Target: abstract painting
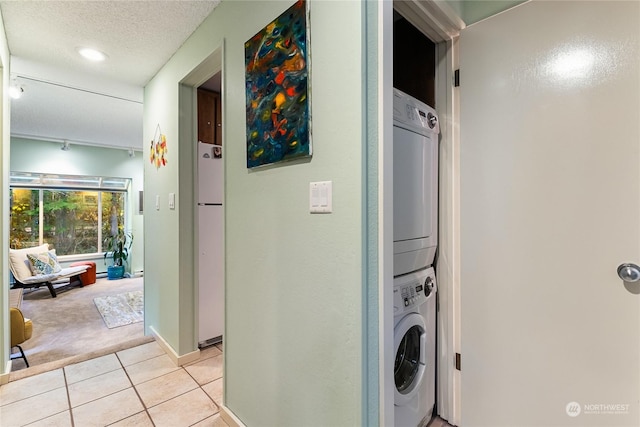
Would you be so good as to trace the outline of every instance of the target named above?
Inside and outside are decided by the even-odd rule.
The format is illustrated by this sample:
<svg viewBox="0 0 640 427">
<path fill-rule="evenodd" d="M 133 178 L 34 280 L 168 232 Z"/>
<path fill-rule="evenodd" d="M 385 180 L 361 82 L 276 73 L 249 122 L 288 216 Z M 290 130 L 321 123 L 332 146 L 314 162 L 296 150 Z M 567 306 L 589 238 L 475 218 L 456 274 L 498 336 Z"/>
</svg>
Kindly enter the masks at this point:
<svg viewBox="0 0 640 427">
<path fill-rule="evenodd" d="M 245 43 L 247 167 L 251 168 L 312 155 L 309 74 L 309 45 L 306 0 L 300 0 Z"/>
</svg>

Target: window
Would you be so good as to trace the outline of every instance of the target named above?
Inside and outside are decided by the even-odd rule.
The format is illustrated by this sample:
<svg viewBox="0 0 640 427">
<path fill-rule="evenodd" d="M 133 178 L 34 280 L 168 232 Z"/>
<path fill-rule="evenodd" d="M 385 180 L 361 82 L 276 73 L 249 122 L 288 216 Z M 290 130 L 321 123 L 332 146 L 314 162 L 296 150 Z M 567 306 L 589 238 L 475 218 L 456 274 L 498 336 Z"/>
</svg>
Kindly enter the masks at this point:
<svg viewBox="0 0 640 427">
<path fill-rule="evenodd" d="M 10 248 L 23 248 L 37 246 L 39 245 L 39 227 L 38 222 L 39 190 L 21 189 L 11 189 L 10 198 L 11 196 L 10 223 Z"/>
<path fill-rule="evenodd" d="M 11 172 L 11 192 L 10 247 L 16 249 L 32 247 L 47 242 L 60 256 L 102 253 L 102 236 L 115 233 L 119 229 L 125 229 L 126 192 L 130 183 L 130 179 L 113 178 L 26 174 Z"/>
</svg>

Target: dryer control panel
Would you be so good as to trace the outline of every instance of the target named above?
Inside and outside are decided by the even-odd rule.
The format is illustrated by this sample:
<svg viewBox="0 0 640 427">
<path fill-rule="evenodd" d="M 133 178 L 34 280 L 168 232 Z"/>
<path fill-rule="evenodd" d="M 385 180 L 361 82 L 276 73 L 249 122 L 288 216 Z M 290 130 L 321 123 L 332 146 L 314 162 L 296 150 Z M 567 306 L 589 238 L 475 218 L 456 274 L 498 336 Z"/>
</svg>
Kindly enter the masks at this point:
<svg viewBox="0 0 640 427">
<path fill-rule="evenodd" d="M 428 133 L 438 135 L 440 131 L 437 113 L 433 108 L 427 105 L 397 89 L 394 88 L 394 121 L 404 124 L 409 129 L 422 134 Z M 437 136 L 434 137 L 437 141 Z"/>
</svg>

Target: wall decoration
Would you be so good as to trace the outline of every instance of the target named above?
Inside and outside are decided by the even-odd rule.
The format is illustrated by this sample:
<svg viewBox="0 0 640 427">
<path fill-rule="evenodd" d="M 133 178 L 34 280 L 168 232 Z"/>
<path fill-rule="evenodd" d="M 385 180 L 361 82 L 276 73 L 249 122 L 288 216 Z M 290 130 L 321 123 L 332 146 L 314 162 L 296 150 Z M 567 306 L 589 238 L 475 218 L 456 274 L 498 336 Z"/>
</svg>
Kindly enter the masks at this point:
<svg viewBox="0 0 640 427">
<path fill-rule="evenodd" d="M 309 73 L 310 67 L 308 14 L 306 0 L 300 0 L 245 43 L 245 69 L 247 153 L 247 167 L 251 168 L 312 155 Z"/>
<path fill-rule="evenodd" d="M 162 166 L 166 166 L 167 162 L 166 155 L 167 151 L 167 144 L 166 137 L 161 131 L 159 124 L 158 123 L 153 139 L 151 140 L 150 153 L 150 162 L 155 165 L 158 170 Z"/>
</svg>

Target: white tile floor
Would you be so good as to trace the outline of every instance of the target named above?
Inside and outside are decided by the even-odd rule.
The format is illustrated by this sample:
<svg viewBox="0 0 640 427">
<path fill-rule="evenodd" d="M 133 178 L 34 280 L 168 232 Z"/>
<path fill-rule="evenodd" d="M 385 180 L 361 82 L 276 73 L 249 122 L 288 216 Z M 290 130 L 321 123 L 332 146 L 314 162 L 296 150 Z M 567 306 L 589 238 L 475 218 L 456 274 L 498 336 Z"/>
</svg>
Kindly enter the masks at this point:
<svg viewBox="0 0 640 427">
<path fill-rule="evenodd" d="M 104 426 L 195 426 L 224 427 L 228 425 L 219 416 L 219 407 L 222 403 L 222 346 L 214 346 L 202 351 L 198 360 L 183 367 L 176 367 L 156 342 L 147 344 L 9 383 L 0 388 L 0 427 L 28 426 L 67 427 Z"/>
</svg>

